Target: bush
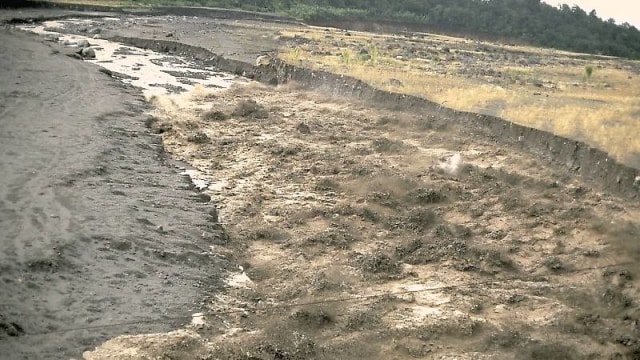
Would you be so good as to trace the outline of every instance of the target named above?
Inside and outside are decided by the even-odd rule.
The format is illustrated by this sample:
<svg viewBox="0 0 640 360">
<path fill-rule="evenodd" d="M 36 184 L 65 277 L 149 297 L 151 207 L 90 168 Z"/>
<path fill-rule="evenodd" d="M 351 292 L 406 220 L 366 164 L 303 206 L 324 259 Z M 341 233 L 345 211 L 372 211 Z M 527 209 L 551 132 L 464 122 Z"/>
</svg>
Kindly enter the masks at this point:
<svg viewBox="0 0 640 360">
<path fill-rule="evenodd" d="M 210 110 L 202 114 L 202 119 L 206 121 L 222 121 L 228 119 L 228 115 L 223 112 L 215 110 Z"/>
<path fill-rule="evenodd" d="M 584 75 L 586 80 L 588 80 L 592 77 L 593 71 L 593 67 L 591 65 L 587 65 L 585 68 L 585 72 Z"/>
</svg>

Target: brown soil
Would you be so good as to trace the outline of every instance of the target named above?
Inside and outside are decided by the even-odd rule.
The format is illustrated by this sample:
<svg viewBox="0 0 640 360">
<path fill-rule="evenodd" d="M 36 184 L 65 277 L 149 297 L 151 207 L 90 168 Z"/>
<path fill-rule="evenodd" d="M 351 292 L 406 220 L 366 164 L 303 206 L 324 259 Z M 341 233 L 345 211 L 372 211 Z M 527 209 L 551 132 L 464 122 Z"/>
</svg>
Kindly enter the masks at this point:
<svg viewBox="0 0 640 360">
<path fill-rule="evenodd" d="M 316 358 L 483 358 L 572 358 L 638 356 L 638 292 L 634 278 L 638 248 L 634 242 L 640 228 L 638 204 L 616 198 L 570 178 L 567 172 L 509 148 L 457 136 L 463 130 L 436 119 L 409 113 L 373 110 L 366 104 L 332 98 L 289 85 L 275 88 L 252 83 L 197 102 L 210 111 L 188 110 L 170 102 L 158 101 L 156 129 L 171 129 L 162 134 L 167 151 L 202 171 L 230 235 L 230 244 L 213 246 L 213 251 L 229 256 L 242 265 L 246 279 L 212 302 L 199 333 L 210 344 L 202 351 L 217 358 L 299 359 Z M 188 140 L 194 133 L 207 135 L 204 144 Z"/>
</svg>

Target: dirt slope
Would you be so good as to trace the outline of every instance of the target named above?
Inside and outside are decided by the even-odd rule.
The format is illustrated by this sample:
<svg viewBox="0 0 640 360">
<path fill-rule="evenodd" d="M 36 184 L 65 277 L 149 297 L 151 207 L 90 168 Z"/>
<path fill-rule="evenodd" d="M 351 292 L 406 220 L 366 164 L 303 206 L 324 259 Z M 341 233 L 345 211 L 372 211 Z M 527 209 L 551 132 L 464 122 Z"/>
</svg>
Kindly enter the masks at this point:
<svg viewBox="0 0 640 360">
<path fill-rule="evenodd" d="M 165 331 L 190 320 L 188 316 L 198 311 L 204 295 L 213 293 L 220 282 L 219 275 L 228 262 L 208 252 L 208 243 L 220 235 L 220 229 L 207 217 L 208 199 L 198 197 L 183 176 L 165 161 L 160 141 L 145 130 L 144 101 L 131 89 L 127 89 L 92 66 L 63 55 L 61 49 L 21 33 L 2 30 L 0 36 L 3 51 L 0 57 L 0 131 L 0 352 L 0 357 L 10 359 L 57 359 L 77 356 L 100 341 L 124 333 Z M 71 328 L 161 318 L 166 316 L 187 318 L 150 324 L 67 332 L 55 332 Z"/>
</svg>

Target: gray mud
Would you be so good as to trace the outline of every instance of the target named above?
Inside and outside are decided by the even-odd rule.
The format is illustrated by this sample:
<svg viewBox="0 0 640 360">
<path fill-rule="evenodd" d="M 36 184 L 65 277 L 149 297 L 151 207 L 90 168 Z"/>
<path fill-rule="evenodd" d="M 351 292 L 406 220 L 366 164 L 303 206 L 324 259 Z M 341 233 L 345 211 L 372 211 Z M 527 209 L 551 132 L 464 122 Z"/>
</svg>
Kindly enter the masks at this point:
<svg viewBox="0 0 640 360">
<path fill-rule="evenodd" d="M 100 71 L 97 67 L 65 56 L 55 44 L 40 42 L 37 37 L 2 29 L 0 39 L 3 49 L 0 60 L 0 208 L 0 357 L 10 359 L 55 359 L 75 357 L 106 339 L 125 333 L 144 333 L 170 330 L 190 321 L 191 314 L 198 312 L 206 294 L 216 293 L 229 262 L 209 252 L 210 242 L 224 240 L 224 230 L 206 213 L 214 206 L 194 191 L 193 186 L 165 157 L 160 139 L 145 128 L 145 101 L 136 89 L 126 87 Z M 102 326 L 127 322 L 122 326 Z"/>
</svg>

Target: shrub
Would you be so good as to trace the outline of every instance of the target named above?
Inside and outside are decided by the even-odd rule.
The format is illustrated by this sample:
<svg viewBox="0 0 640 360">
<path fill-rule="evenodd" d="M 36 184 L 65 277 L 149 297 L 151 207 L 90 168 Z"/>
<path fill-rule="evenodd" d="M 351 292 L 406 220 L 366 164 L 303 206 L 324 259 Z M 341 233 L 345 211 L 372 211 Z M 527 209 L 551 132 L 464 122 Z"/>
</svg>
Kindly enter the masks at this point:
<svg viewBox="0 0 640 360">
<path fill-rule="evenodd" d="M 211 110 L 202 114 L 202 119 L 206 121 L 222 121 L 227 119 L 228 115 L 223 112 L 216 110 Z"/>
<path fill-rule="evenodd" d="M 586 80 L 588 80 L 592 77 L 593 71 L 593 67 L 591 65 L 587 65 L 586 67 L 585 65 L 585 71 L 584 75 Z"/>
</svg>

